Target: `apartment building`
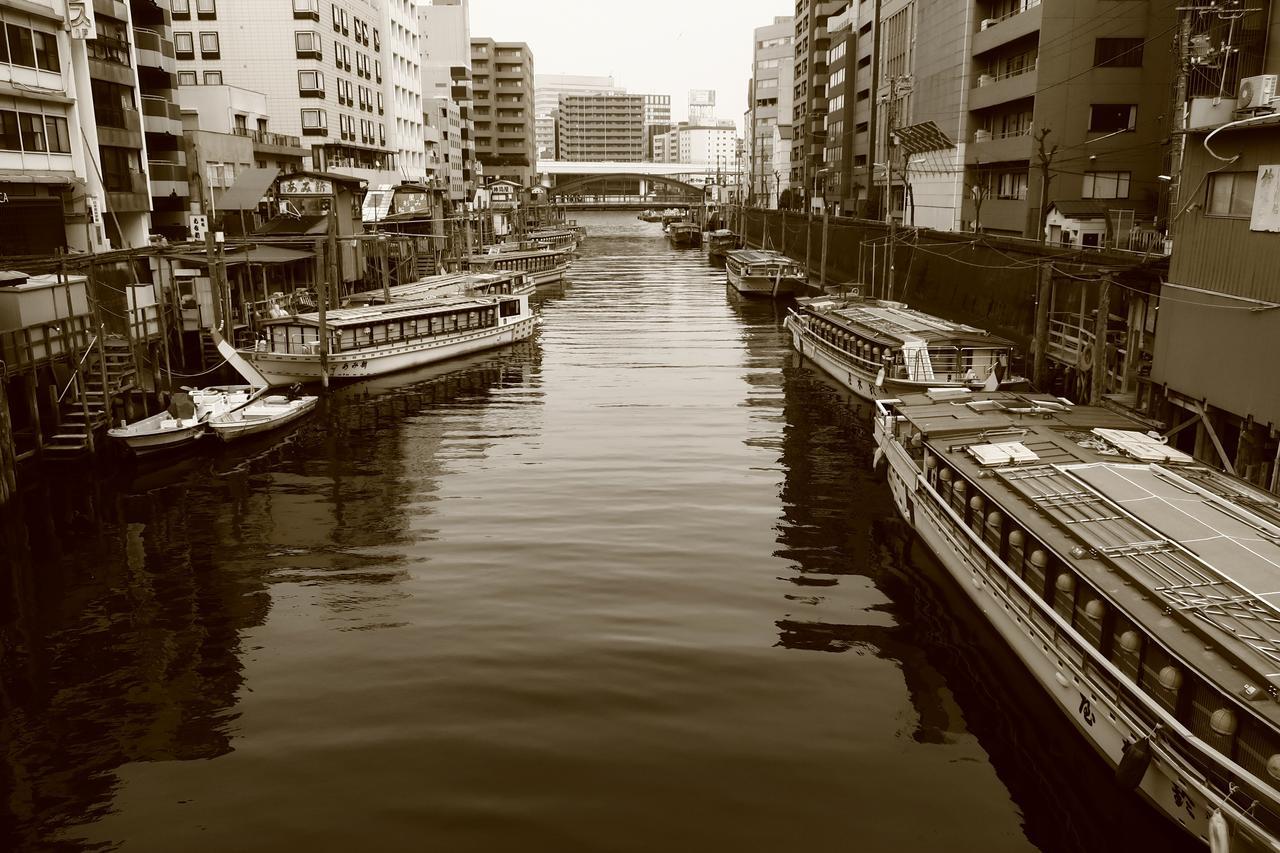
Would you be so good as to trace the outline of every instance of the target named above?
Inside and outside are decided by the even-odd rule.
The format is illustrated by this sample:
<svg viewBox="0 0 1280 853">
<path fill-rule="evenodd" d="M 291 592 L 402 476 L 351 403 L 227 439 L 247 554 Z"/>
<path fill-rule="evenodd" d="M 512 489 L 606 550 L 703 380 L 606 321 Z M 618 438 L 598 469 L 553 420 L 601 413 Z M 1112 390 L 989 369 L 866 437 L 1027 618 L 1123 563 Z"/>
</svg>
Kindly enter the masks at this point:
<svg viewBox="0 0 1280 853">
<path fill-rule="evenodd" d="M 606 94 L 621 95 L 626 93 L 624 88 L 616 86 L 613 77 L 606 76 L 552 74 L 537 74 L 534 79 L 534 106 L 537 158 L 554 159 L 557 155 L 557 140 L 559 100 L 563 94 Z"/>
<path fill-rule="evenodd" d="M 644 100 L 643 131 L 645 142 L 645 160 L 653 160 L 653 137 L 660 132 L 664 133 L 670 130 L 672 122 L 671 117 L 671 96 L 662 94 L 646 94 L 642 96 Z"/>
<path fill-rule="evenodd" d="M 979 227 L 992 232 L 1038 237 L 1044 232 L 1043 219 L 1055 202 L 1083 201 L 1102 211 L 1125 208 L 1138 221 L 1153 222 L 1163 186 L 1158 176 L 1167 170 L 1173 67 L 1166 39 L 1176 26 L 1175 4 L 1168 0 L 1118 6 L 1105 0 L 1081 0 L 1050 6 L 1031 0 L 979 0 L 970 11 L 970 42 L 965 105 L 967 120 L 964 151 L 966 196 L 960 227 Z M 1058 243 L 1073 232 L 1069 216 L 1051 237 Z M 1042 153 L 1038 137 L 1047 131 Z"/>
<path fill-rule="evenodd" d="M 310 168 L 344 172 L 376 183 L 425 177 L 419 56 L 414 47 L 416 0 L 390 4 L 373 0 L 293 0 L 289 3 L 264 3 L 259 0 L 172 0 L 178 75 L 180 85 L 231 85 L 264 93 L 273 122 L 280 132 L 301 137 L 310 148 Z"/>
<path fill-rule="evenodd" d="M 151 232 L 172 239 L 185 239 L 188 233 L 188 218 L 191 194 L 184 142 L 182 117 L 176 99 L 177 84 L 170 14 L 165 5 L 152 0 L 130 0 L 130 33 L 136 64 L 140 113 L 147 157 L 146 170 L 149 179 Z"/>
<path fill-rule="evenodd" d="M 732 122 L 722 120 L 711 126 L 695 126 L 682 122 L 663 136 L 660 144 L 655 136 L 655 162 L 703 164 L 719 168 L 726 173 L 735 171 L 737 164 L 737 134 Z M 664 159 L 658 160 L 659 154 Z"/>
<path fill-rule="evenodd" d="M 534 94 L 533 54 L 527 44 L 516 42 L 498 42 L 492 39 L 472 37 L 471 54 L 476 158 L 482 167 L 485 180 L 504 179 L 525 187 L 532 186 L 537 162 L 533 98 Z"/>
<path fill-rule="evenodd" d="M 473 122 L 473 96 L 471 78 L 471 56 L 468 0 L 418 0 L 419 45 L 421 50 L 422 90 L 428 109 L 443 115 L 442 129 L 446 132 L 446 157 L 450 179 L 449 199 L 455 203 L 463 202 L 468 190 L 474 188 L 476 179 Z"/>
<path fill-rule="evenodd" d="M 794 65 L 794 19 L 790 16 L 778 16 L 771 24 L 754 29 L 752 76 L 748 85 L 748 107 L 745 117 L 747 193 L 754 204 L 776 209 L 780 194 L 790 186 L 789 142 L 779 130 L 780 126 L 791 127 Z"/>
<path fill-rule="evenodd" d="M 558 111 L 558 143 L 556 159 L 564 161 L 589 162 L 615 161 L 620 162 L 641 162 L 645 155 L 645 141 L 644 130 L 645 96 L 618 94 L 561 94 Z"/>
<path fill-rule="evenodd" d="M 827 52 L 830 46 L 830 38 L 826 26 L 828 18 L 844 5 L 838 0 L 795 0 L 793 21 L 793 43 L 794 51 L 793 74 L 792 135 L 790 179 L 793 193 L 798 192 L 806 209 L 813 205 L 813 199 L 819 196 L 819 171 L 824 168 L 823 159 L 825 155 L 828 75 Z"/>
</svg>

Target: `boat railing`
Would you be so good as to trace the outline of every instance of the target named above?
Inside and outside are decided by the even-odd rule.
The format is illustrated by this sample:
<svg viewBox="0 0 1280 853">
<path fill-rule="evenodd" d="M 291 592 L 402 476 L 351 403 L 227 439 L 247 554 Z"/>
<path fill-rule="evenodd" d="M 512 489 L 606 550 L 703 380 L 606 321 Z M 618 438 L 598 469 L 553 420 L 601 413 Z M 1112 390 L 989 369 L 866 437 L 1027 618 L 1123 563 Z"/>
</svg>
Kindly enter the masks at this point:
<svg viewBox="0 0 1280 853">
<path fill-rule="evenodd" d="M 1049 336 L 1045 352 L 1048 357 L 1069 367 L 1077 367 L 1086 371 L 1092 369 L 1093 360 L 1097 357 L 1096 338 L 1093 318 L 1086 318 L 1079 314 L 1070 312 L 1054 312 L 1049 315 Z M 1109 358 L 1105 372 L 1108 388 L 1117 389 L 1124 387 L 1128 358 L 1127 348 L 1123 344 L 1123 334 L 1119 332 L 1108 332 L 1108 355 L 1114 352 L 1114 358 Z"/>
<path fill-rule="evenodd" d="M 1015 571 L 970 526 L 927 477 L 919 475 L 916 488 L 924 498 L 916 503 L 917 508 L 930 516 L 940 532 L 973 569 L 974 583 L 984 586 L 1018 613 L 1019 624 L 1046 649 L 1054 649 L 1062 676 L 1089 687 L 1091 703 L 1134 732 L 1151 736 L 1153 752 L 1171 766 L 1178 777 L 1210 806 L 1221 808 L 1233 823 L 1260 824 L 1270 832 L 1280 831 L 1280 801 L 1273 788 L 1201 739 L 1096 648 L 1077 634 L 1065 619 Z"/>
</svg>

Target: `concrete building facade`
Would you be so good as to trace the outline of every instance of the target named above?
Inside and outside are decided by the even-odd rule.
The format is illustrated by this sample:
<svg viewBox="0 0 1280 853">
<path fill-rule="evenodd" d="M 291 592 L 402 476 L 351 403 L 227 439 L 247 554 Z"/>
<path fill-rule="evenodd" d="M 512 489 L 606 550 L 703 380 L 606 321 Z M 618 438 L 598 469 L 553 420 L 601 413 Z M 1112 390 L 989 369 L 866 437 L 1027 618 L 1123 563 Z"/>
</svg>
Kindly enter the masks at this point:
<svg viewBox="0 0 1280 853">
<path fill-rule="evenodd" d="M 662 143 L 655 145 L 655 162 L 702 164 L 720 167 L 726 174 L 736 170 L 737 136 L 733 123 L 724 122 L 717 126 L 693 126 L 682 122 L 665 134 Z M 660 153 L 663 159 L 658 159 Z"/>
<path fill-rule="evenodd" d="M 789 147 L 785 156 L 780 149 L 784 140 L 778 130 L 780 124 L 790 127 L 794 68 L 793 21 L 792 16 L 778 16 L 771 24 L 754 29 L 752 76 L 748 84 L 748 109 L 744 117 L 747 195 L 756 205 L 777 208 L 780 193 L 790 185 Z"/>
<path fill-rule="evenodd" d="M 558 147 L 557 141 L 559 98 L 566 94 L 609 94 L 620 95 L 626 93 L 624 88 L 616 86 L 612 76 L 549 74 L 537 74 L 534 79 L 534 110 L 537 156 L 541 159 L 556 159 Z"/>
<path fill-rule="evenodd" d="M 669 131 L 672 125 L 671 114 L 671 96 L 662 94 L 644 94 L 643 132 L 645 143 L 645 152 L 644 156 L 646 160 L 653 160 L 653 139 L 656 133 Z"/>
<path fill-rule="evenodd" d="M 498 42 L 492 39 L 472 37 L 471 43 L 476 158 L 482 167 L 485 180 L 506 179 L 526 188 L 532 185 L 537 163 L 534 113 L 534 57 L 528 45 L 520 42 Z"/>
<path fill-rule="evenodd" d="M 427 109 L 442 120 L 441 129 L 446 132 L 445 153 L 450 184 L 448 196 L 454 203 L 460 203 L 475 185 L 475 160 L 473 122 L 473 97 L 471 81 L 471 57 L 468 0 L 418 0 L 418 27 L 423 81 L 422 90 Z"/>
<path fill-rule="evenodd" d="M 568 161 L 590 161 L 641 162 L 645 155 L 644 117 L 645 109 L 644 96 L 619 94 L 561 94 L 559 103 L 557 153 L 556 159 Z"/>
<path fill-rule="evenodd" d="M 221 0 L 217 3 L 177 0 L 185 12 L 175 11 L 174 42 L 181 85 L 235 85 L 265 94 L 274 126 L 284 133 L 301 137 L 310 148 L 310 168 L 344 172 L 377 183 L 399 180 L 403 176 L 425 179 L 425 155 L 422 148 L 421 81 L 408 65 L 414 40 L 406 32 L 417 0 L 403 0 L 394 17 L 395 36 L 389 30 L 389 5 L 372 0 L 297 0 L 291 3 L 263 3 L 258 0 Z"/>
<path fill-rule="evenodd" d="M 825 155 L 827 102 L 826 91 L 828 79 L 827 52 L 830 46 L 830 38 L 826 26 L 827 20 L 841 4 L 827 0 L 795 0 L 793 21 L 793 38 L 794 44 L 791 166 L 790 177 L 793 194 L 798 193 L 803 207 L 810 207 L 817 192 L 818 176 Z"/>
</svg>

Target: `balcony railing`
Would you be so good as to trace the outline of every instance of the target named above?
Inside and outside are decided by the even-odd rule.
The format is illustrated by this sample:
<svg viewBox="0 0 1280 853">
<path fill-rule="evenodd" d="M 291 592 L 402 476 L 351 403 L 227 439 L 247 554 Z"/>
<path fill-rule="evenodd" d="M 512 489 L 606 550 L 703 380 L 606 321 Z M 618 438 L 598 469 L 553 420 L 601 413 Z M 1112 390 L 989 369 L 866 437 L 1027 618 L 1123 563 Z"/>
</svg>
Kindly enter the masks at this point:
<svg viewBox="0 0 1280 853">
<path fill-rule="evenodd" d="M 974 87 L 977 88 L 990 85 L 996 82 L 1017 77 L 1026 74 L 1035 72 L 1038 67 L 1038 60 L 1022 67 L 1000 73 L 993 73 L 989 71 L 979 74 Z"/>
<path fill-rule="evenodd" d="M 248 138 L 258 144 L 285 147 L 301 148 L 301 141 L 299 137 L 244 127 L 233 127 L 233 134 Z"/>
<path fill-rule="evenodd" d="M 129 44 L 125 39 L 99 34 L 95 39 L 85 41 L 89 58 L 121 65 L 128 67 L 130 63 Z"/>
<path fill-rule="evenodd" d="M 1023 6 L 1012 10 L 999 16 L 982 19 L 980 29 L 985 30 L 996 24 L 1010 19 L 1022 13 L 1037 7 L 1040 5 L 1040 0 L 1031 0 Z"/>
</svg>

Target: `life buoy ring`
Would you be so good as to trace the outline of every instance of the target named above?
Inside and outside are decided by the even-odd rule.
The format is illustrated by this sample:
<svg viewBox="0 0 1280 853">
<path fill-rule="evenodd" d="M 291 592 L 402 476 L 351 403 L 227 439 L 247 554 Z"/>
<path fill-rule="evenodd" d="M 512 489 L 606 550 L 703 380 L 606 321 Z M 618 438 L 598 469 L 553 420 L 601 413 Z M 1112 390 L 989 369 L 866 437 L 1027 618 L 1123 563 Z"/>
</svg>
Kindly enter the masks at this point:
<svg viewBox="0 0 1280 853">
<path fill-rule="evenodd" d="M 1092 370 L 1094 353 L 1092 344 L 1081 345 L 1077 358 L 1077 367 L 1081 370 L 1087 372 Z"/>
</svg>

